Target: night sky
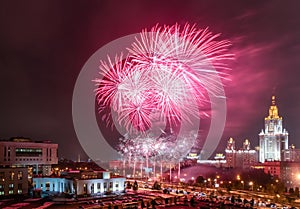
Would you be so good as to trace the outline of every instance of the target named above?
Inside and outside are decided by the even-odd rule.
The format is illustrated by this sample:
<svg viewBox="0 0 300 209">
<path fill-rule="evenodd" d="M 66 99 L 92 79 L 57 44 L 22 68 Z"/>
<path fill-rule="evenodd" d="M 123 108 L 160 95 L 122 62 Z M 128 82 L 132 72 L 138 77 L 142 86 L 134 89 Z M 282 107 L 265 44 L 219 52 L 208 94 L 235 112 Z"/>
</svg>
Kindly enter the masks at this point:
<svg viewBox="0 0 300 209">
<path fill-rule="evenodd" d="M 83 159 L 87 158 L 77 139 L 73 126 L 72 117 L 72 97 L 74 85 L 82 67 L 88 59 L 95 51 L 111 41 L 129 34 L 137 33 L 146 28 L 150 28 L 158 23 L 162 25 L 195 23 L 199 29 L 208 27 L 214 33 L 222 33 L 221 38 L 230 40 L 232 44 L 231 50 L 235 55 L 236 59 L 231 65 L 232 70 L 229 72 L 231 81 L 225 83 L 225 91 L 227 98 L 227 120 L 225 130 L 218 150 L 222 151 L 229 137 L 233 137 L 237 142 L 238 147 L 242 145 L 242 141 L 247 137 L 252 143 L 253 147 L 258 145 L 258 134 L 264 126 L 264 118 L 268 113 L 272 94 L 276 95 L 280 114 L 284 119 L 283 123 L 290 135 L 289 144 L 294 144 L 300 149 L 300 130 L 299 126 L 300 108 L 300 1 L 278 1 L 274 0 L 258 1 L 188 1 L 129 1 L 125 3 L 121 1 L 0 1 L 0 94 L 1 98 L 0 139 L 6 139 L 16 136 L 30 137 L 35 140 L 51 140 L 59 145 L 59 156 L 76 160 L 79 153 Z"/>
</svg>

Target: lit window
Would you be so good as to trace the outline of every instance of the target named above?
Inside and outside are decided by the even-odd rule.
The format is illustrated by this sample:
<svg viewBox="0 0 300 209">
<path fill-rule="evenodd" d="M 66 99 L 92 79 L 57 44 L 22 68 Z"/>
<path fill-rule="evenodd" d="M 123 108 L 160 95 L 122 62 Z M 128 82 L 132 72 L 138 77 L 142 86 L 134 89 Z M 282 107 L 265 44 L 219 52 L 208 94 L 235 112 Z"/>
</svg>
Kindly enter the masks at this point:
<svg viewBox="0 0 300 209">
<path fill-rule="evenodd" d="M 13 190 L 9 190 L 9 194 L 13 194 L 15 192 Z"/>
<path fill-rule="evenodd" d="M 23 188 L 22 184 L 18 184 L 18 192 L 17 190 L 18 194 L 22 194 L 22 188 Z"/>
<path fill-rule="evenodd" d="M 14 184 L 9 184 L 9 188 L 12 189 L 14 188 Z"/>
<path fill-rule="evenodd" d="M 13 171 L 10 171 L 9 174 L 9 180 L 14 180 L 14 175 L 15 175 Z"/>
<path fill-rule="evenodd" d="M 17 176 L 18 180 L 22 180 L 23 176 L 23 172 L 22 171 L 18 171 L 18 172 Z"/>
<path fill-rule="evenodd" d="M 46 191 L 50 191 L 50 182 L 46 182 L 45 187 L 46 187 Z"/>
<path fill-rule="evenodd" d="M 0 191 L 0 195 L 4 195 L 4 191 Z"/>
<path fill-rule="evenodd" d="M 0 180 L 4 181 L 5 179 L 5 173 L 4 172 L 0 172 Z"/>
</svg>

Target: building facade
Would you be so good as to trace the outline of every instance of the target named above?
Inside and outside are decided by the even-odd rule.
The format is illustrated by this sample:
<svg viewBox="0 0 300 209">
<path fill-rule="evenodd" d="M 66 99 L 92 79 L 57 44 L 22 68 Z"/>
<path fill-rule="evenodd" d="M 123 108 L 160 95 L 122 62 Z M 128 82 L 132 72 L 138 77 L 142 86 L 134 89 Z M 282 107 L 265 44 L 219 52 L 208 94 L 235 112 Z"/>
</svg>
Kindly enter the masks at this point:
<svg viewBox="0 0 300 209">
<path fill-rule="evenodd" d="M 283 157 L 284 159 L 283 158 L 284 161 L 295 162 L 300 162 L 300 149 L 296 149 L 294 145 L 291 145 L 289 148 L 289 149 L 283 151 Z"/>
<path fill-rule="evenodd" d="M 237 150 L 235 146 L 235 142 L 233 138 L 230 138 L 227 143 L 227 146 L 225 150 L 226 166 L 226 167 L 231 168 L 240 168 L 247 169 L 251 167 L 252 165 L 256 164 L 258 159 L 257 154 L 258 154 L 256 150 L 251 149 L 250 145 L 250 141 L 247 139 L 243 142 L 243 146 L 242 148 Z"/>
<path fill-rule="evenodd" d="M 227 143 L 227 146 L 225 150 L 226 167 L 231 168 L 235 168 L 236 166 L 236 156 L 235 141 L 234 142 L 233 138 L 230 138 Z"/>
<path fill-rule="evenodd" d="M 33 184 L 35 190 L 40 190 L 44 192 L 53 192 L 62 193 L 62 192 L 71 194 L 82 195 L 91 195 L 104 194 L 108 192 L 121 192 L 125 190 L 125 184 L 126 178 L 119 176 L 112 176 L 110 172 L 102 171 L 72 171 L 65 173 L 68 175 L 63 175 L 59 177 L 37 177 L 33 178 Z"/>
<path fill-rule="evenodd" d="M 275 96 L 272 96 L 272 101 L 271 105 L 269 109 L 269 115 L 264 119 L 265 126 L 264 130 L 261 131 L 259 135 L 259 162 L 263 163 L 266 161 L 279 161 L 283 160 L 283 150 L 289 149 L 288 148 L 288 133 L 283 127 L 282 123 L 282 119 L 283 118 L 278 115 L 278 109 L 276 105 L 275 98 Z"/>
<path fill-rule="evenodd" d="M 10 140 L 0 141 L 0 165 L 5 166 L 32 167 L 29 173 L 30 176 L 32 171 L 34 174 L 51 175 L 51 164 L 58 164 L 58 159 L 57 152 L 58 144 L 51 143 L 50 141 L 32 141 L 31 139 L 21 138 L 14 138 Z"/>
<path fill-rule="evenodd" d="M 10 140 L 6 140 L 0 141 L 0 195 L 14 195 L 21 194 L 23 195 L 28 194 L 29 183 L 33 182 L 32 181 L 33 174 L 46 175 L 51 175 L 51 164 L 57 164 L 58 160 L 57 153 L 57 147 L 59 146 L 48 141 L 38 142 L 25 138 L 13 138 Z"/>
<path fill-rule="evenodd" d="M 74 193 L 73 179 L 72 181 L 72 179 L 56 177 L 52 177 L 48 176 L 50 177 L 34 177 L 33 180 L 33 189 L 36 190 L 40 190 L 44 192 L 64 193 Z"/>
<path fill-rule="evenodd" d="M 264 172 L 273 176 L 279 177 L 284 183 L 287 188 L 294 188 L 300 186 L 300 149 L 296 149 L 294 145 L 288 146 L 288 132 L 283 128 L 282 119 L 278 113 L 278 109 L 275 102 L 275 96 L 272 96 L 272 101 L 271 105 L 269 109 L 269 115 L 265 119 L 265 129 L 260 132 L 259 137 L 259 161 L 264 170 Z"/>
<path fill-rule="evenodd" d="M 300 187 L 300 162 L 294 162 L 284 161 L 282 162 L 281 163 L 280 169 L 281 175 L 281 179 L 284 183 L 287 188 L 291 188 Z"/>
<path fill-rule="evenodd" d="M 280 177 L 281 179 L 281 162 L 279 161 L 265 161 L 263 164 L 264 173 L 269 174 L 272 176 L 276 177 Z"/>
<path fill-rule="evenodd" d="M 4 167 L 0 168 L 0 196 L 6 196 L 10 195 L 23 194 L 23 195 L 28 193 L 28 169 L 24 167 L 12 167 L 14 168 L 9 167 L 7 168 Z"/>
</svg>

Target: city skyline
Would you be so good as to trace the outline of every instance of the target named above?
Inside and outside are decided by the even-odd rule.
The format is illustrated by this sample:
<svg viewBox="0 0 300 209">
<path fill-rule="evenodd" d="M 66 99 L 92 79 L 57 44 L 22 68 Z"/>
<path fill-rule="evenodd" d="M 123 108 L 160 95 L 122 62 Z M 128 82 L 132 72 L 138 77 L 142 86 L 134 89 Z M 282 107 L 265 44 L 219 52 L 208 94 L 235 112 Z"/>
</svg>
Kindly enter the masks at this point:
<svg viewBox="0 0 300 209">
<path fill-rule="evenodd" d="M 0 26 L 4 29 L 0 38 L 1 50 L 1 88 L 0 88 L 2 116 L 0 120 L 0 139 L 6 139 L 16 136 L 30 137 L 34 140 L 51 140 L 59 145 L 59 155 L 72 159 L 76 159 L 79 153 L 84 159 L 86 157 L 77 139 L 72 122 L 72 95 L 75 82 L 82 67 L 87 60 L 96 50 L 109 42 L 126 35 L 139 32 L 145 28 L 150 28 L 156 24 L 194 23 L 200 28 L 208 27 L 214 33 L 222 33 L 221 38 L 225 38 L 232 42 L 231 50 L 237 58 L 231 65 L 232 70 L 228 72 L 230 81 L 224 81 L 225 93 L 227 97 L 227 121 L 218 151 L 223 151 L 229 137 L 233 137 L 239 147 L 246 138 L 251 141 L 251 146 L 258 145 L 258 135 L 264 125 L 264 119 L 268 114 L 268 109 L 271 103 L 271 96 L 275 95 L 279 113 L 283 118 L 283 125 L 289 132 L 289 143 L 300 147 L 300 143 L 297 139 L 300 135 L 298 128 L 299 106 L 300 100 L 299 96 L 300 87 L 297 76 L 300 65 L 298 58 L 300 51 L 300 29 L 296 26 L 300 25 L 300 15 L 298 11 L 300 4 L 296 1 L 289 1 L 284 4 L 280 1 L 250 2 L 230 1 L 232 4 L 217 1 L 209 2 L 199 1 L 191 1 L 187 3 L 177 1 L 171 6 L 166 3 L 147 2 L 116 6 L 113 2 L 103 2 L 83 4 L 75 3 L 69 8 L 69 2 L 51 3 L 40 2 L 33 4 L 2 2 Z"/>
</svg>

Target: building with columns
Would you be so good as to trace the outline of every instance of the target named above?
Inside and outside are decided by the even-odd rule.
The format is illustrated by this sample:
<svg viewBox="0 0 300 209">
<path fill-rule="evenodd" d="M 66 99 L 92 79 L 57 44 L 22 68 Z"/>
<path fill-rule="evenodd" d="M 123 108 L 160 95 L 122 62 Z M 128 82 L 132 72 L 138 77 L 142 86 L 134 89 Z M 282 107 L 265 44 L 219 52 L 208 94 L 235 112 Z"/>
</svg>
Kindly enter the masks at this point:
<svg viewBox="0 0 300 209">
<path fill-rule="evenodd" d="M 264 130 L 260 130 L 262 131 L 259 133 L 259 162 L 263 163 L 266 161 L 279 161 L 283 160 L 283 151 L 288 149 L 288 133 L 283 127 L 282 121 L 282 117 L 279 116 L 278 112 L 278 108 L 275 101 L 275 96 L 272 96 L 272 100 L 271 105 L 269 109 L 269 114 L 265 119 L 264 121 L 265 125 Z"/>
<path fill-rule="evenodd" d="M 97 195 L 104 194 L 110 192 L 114 193 L 117 192 L 123 192 L 125 189 L 125 184 L 126 178 L 119 176 L 113 176 L 110 172 L 104 171 L 97 171 L 93 170 L 87 171 L 73 170 L 68 172 L 58 177 L 59 176 L 37 177 L 39 176 L 33 178 L 33 185 L 35 190 L 39 190 L 44 192 L 55 193 L 64 193 L 80 195 Z"/>
</svg>

